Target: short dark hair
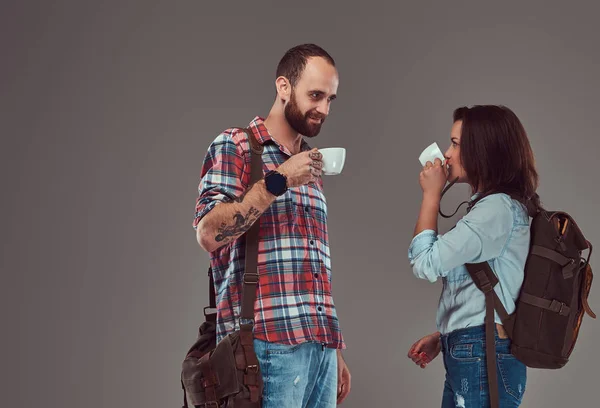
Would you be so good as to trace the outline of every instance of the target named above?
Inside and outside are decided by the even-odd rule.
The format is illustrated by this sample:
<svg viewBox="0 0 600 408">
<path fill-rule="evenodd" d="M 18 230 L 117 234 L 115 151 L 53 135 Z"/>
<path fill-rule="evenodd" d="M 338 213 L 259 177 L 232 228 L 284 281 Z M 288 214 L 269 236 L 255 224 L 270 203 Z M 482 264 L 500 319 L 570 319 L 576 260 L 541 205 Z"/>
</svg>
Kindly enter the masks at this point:
<svg viewBox="0 0 600 408">
<path fill-rule="evenodd" d="M 327 60 L 331 65 L 335 67 L 335 61 L 325 50 L 317 45 L 308 43 L 296 46 L 288 50 L 281 59 L 277 67 L 276 74 L 276 78 L 282 76 L 288 79 L 293 88 L 295 87 L 306 65 L 308 58 L 313 57 L 321 57 Z"/>
<path fill-rule="evenodd" d="M 536 170 L 533 152 L 526 132 L 520 120 L 513 111 L 503 105 L 477 105 L 470 108 L 466 107 L 460 107 L 453 112 L 453 122 L 462 121 L 460 147 L 460 159 L 469 182 L 474 190 L 480 193 L 479 199 L 493 193 L 504 193 L 518 200 L 528 207 L 529 213 L 533 214 L 542 209 L 536 190 L 538 186 L 538 174 Z"/>
</svg>

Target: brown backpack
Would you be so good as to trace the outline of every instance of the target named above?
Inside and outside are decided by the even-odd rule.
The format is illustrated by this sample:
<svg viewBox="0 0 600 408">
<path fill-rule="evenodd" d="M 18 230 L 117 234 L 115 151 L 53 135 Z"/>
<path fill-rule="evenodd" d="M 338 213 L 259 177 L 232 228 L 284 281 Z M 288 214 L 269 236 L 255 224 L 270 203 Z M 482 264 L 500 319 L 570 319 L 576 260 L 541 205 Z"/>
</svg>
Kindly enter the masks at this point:
<svg viewBox="0 0 600 408">
<path fill-rule="evenodd" d="M 496 373 L 496 360 L 494 326 L 494 309 L 498 314 L 511 340 L 511 353 L 529 368 L 556 369 L 563 367 L 567 363 L 575 345 L 585 310 L 592 319 L 596 317 L 590 308 L 587 301 L 593 277 L 589 261 L 593 247 L 570 215 L 561 211 L 540 211 L 533 218 L 531 226 L 531 239 L 529 253 L 525 266 L 524 280 L 514 313 L 509 316 L 493 288 L 499 282 L 488 262 L 465 265 L 476 286 L 485 293 L 486 305 L 485 327 L 486 333 L 486 355 L 491 407 L 498 408 L 498 381 Z M 582 251 L 589 250 L 587 258 L 582 258 Z"/>
<path fill-rule="evenodd" d="M 208 314 L 204 308 L 205 322 L 200 326 L 197 340 L 189 349 L 182 363 L 181 382 L 183 390 L 184 408 L 188 408 L 188 398 L 192 406 L 206 408 L 232 407 L 257 408 L 262 407 L 263 380 L 258 360 L 254 348 L 253 324 L 240 324 L 240 329 L 227 335 L 217 345 L 216 340 L 216 312 Z M 258 277 L 258 235 L 260 224 L 259 218 L 245 234 L 245 268 L 243 280 L 241 319 L 254 320 L 254 307 Z M 251 185 L 262 178 L 262 153 L 263 147 L 254 136 L 252 130 L 247 128 L 242 129 L 248 136 L 251 149 Z M 212 272 L 209 267 L 210 284 L 209 289 L 209 308 L 216 309 L 216 305 Z"/>
</svg>

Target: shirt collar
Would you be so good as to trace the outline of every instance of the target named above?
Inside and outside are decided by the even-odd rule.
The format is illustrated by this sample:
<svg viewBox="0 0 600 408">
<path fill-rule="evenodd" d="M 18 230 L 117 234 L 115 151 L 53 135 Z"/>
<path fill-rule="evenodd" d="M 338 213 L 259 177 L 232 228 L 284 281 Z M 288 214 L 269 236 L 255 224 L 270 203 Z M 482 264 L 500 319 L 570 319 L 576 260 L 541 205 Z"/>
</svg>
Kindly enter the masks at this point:
<svg viewBox="0 0 600 408">
<path fill-rule="evenodd" d="M 289 155 L 291 155 L 288 149 L 278 143 L 270 134 L 268 130 L 264 124 L 264 118 L 257 116 L 250 122 L 250 128 L 253 132 L 260 144 L 263 145 L 269 142 L 274 143 L 279 146 L 280 150 Z M 311 148 L 304 138 L 302 138 L 301 147 L 301 151 L 307 151 L 311 149 Z"/>
<path fill-rule="evenodd" d="M 268 142 L 272 141 L 274 142 L 268 130 L 264 124 L 264 119 L 258 116 L 256 116 L 250 123 L 250 128 L 253 132 L 260 144 L 263 145 Z"/>
</svg>

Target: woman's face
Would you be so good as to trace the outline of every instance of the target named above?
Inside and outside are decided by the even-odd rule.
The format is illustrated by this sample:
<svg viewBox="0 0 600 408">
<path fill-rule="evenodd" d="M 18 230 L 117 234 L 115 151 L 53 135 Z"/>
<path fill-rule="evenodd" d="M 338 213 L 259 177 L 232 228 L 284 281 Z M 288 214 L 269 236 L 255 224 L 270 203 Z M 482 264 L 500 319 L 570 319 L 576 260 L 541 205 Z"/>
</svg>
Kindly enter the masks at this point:
<svg viewBox="0 0 600 408">
<path fill-rule="evenodd" d="M 448 168 L 448 181 L 452 181 L 458 177 L 458 183 L 466 183 L 468 182 L 466 174 L 462 166 L 460 158 L 460 145 L 461 137 L 462 121 L 458 120 L 452 125 L 450 137 L 451 141 L 450 147 L 448 149 L 445 153 L 446 161 Z"/>
</svg>

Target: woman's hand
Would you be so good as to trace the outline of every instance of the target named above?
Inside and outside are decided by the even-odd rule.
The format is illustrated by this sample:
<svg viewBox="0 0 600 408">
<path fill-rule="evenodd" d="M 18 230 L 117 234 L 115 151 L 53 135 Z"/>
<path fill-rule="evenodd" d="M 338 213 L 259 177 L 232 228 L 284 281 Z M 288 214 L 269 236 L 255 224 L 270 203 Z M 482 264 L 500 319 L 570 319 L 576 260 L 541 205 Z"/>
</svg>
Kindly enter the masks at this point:
<svg viewBox="0 0 600 408">
<path fill-rule="evenodd" d="M 440 332 L 437 332 L 430 335 L 423 337 L 412 345 L 408 353 L 408 358 L 412 359 L 414 363 L 422 368 L 425 368 L 427 364 L 437 357 L 441 350 Z"/>
<path fill-rule="evenodd" d="M 447 181 L 448 176 L 448 172 L 445 166 L 442 165 L 442 161 L 438 158 L 436 158 L 433 164 L 428 161 L 420 173 L 419 177 L 419 181 L 424 194 L 433 194 L 440 195 Z"/>
</svg>

